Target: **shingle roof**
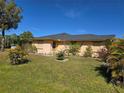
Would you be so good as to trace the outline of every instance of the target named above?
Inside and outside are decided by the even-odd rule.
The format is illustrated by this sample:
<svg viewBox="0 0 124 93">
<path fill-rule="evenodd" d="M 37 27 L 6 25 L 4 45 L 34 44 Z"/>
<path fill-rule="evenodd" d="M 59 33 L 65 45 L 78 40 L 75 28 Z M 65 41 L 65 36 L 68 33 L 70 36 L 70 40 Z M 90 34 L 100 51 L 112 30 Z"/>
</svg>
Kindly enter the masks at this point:
<svg viewBox="0 0 124 93">
<path fill-rule="evenodd" d="M 87 34 L 73 35 L 65 33 L 60 33 L 62 34 L 57 34 L 45 36 L 35 38 L 37 41 L 37 39 L 42 40 L 48 40 L 46 39 L 55 40 L 60 40 L 65 41 L 63 40 L 70 41 L 102 41 L 113 38 L 116 36 L 114 35 L 101 35 Z"/>
</svg>

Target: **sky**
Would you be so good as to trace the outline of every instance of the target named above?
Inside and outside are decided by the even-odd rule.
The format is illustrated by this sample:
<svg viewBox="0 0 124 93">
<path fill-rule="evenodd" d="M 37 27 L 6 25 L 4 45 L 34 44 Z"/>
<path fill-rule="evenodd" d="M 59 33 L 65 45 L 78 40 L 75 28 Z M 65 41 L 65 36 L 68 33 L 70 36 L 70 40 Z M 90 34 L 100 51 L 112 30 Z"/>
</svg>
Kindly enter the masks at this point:
<svg viewBox="0 0 124 93">
<path fill-rule="evenodd" d="M 13 33 L 19 34 L 25 31 L 31 31 L 35 37 L 43 36 L 46 35 L 62 33 L 77 34 L 94 34 L 101 35 L 114 34 L 118 37 L 122 37 L 124 34 L 124 0 L 15 0 L 18 6 L 22 8 L 23 10 L 22 14 L 23 18 L 19 24 L 18 28 L 16 30 L 12 30 L 12 29 L 7 32 L 7 34 L 15 34 Z"/>
</svg>

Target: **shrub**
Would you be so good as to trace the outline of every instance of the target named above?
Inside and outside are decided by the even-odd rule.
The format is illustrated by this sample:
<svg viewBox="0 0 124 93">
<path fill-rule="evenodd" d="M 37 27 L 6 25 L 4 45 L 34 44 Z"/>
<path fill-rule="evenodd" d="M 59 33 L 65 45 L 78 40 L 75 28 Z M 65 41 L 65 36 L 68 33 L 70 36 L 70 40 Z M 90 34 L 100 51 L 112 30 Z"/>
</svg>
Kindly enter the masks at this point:
<svg viewBox="0 0 124 93">
<path fill-rule="evenodd" d="M 80 47 L 81 46 L 77 43 L 71 43 L 69 49 L 69 53 L 70 53 L 75 56 L 76 55 L 78 54 Z"/>
<path fill-rule="evenodd" d="M 63 51 L 61 51 L 56 54 L 57 58 L 57 60 L 64 60 L 65 59 L 65 55 Z"/>
<path fill-rule="evenodd" d="M 108 56 L 108 52 L 107 49 L 103 48 L 97 51 L 98 57 L 102 60 L 100 61 L 106 62 L 107 56 Z"/>
<path fill-rule="evenodd" d="M 11 49 L 9 52 L 10 63 L 14 65 L 16 64 L 20 64 L 28 62 L 27 54 L 28 55 L 24 50 L 21 50 L 23 49 L 19 46 L 18 45 L 15 49 Z"/>
<path fill-rule="evenodd" d="M 85 49 L 87 50 L 84 52 L 84 57 L 92 57 L 92 50 L 91 46 L 89 46 Z"/>
<path fill-rule="evenodd" d="M 120 85 L 124 84 L 124 40 L 116 39 L 118 40 L 113 41 L 111 45 L 108 50 L 109 50 L 109 54 L 107 58 L 107 63 L 109 64 L 108 69 L 109 70 L 111 71 L 111 81 L 114 81 L 115 85 L 116 84 L 120 83 L 118 84 Z"/>
<path fill-rule="evenodd" d="M 23 45 L 23 49 L 28 53 L 36 53 L 37 51 L 37 49 L 34 45 L 30 44 L 26 43 L 28 44 Z"/>
<path fill-rule="evenodd" d="M 36 53 L 37 51 L 37 49 L 35 45 L 32 45 L 31 49 L 32 51 L 32 53 Z"/>
</svg>

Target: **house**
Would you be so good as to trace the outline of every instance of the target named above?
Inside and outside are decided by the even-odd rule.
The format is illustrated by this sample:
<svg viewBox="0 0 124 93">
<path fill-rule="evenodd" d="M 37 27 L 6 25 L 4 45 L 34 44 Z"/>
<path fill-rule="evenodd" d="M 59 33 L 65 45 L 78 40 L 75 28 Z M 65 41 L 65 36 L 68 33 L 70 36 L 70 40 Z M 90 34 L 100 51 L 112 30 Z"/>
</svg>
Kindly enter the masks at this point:
<svg viewBox="0 0 124 93">
<path fill-rule="evenodd" d="M 89 46 L 90 45 L 93 51 L 93 56 L 96 56 L 97 55 L 96 52 L 101 49 L 106 47 L 105 46 L 106 41 L 111 39 L 116 36 L 114 35 L 101 35 L 87 34 L 73 35 L 65 33 L 61 33 L 61 34 L 50 35 L 41 37 L 34 38 L 33 42 L 32 44 L 36 46 L 37 50 L 37 54 L 38 53 L 45 55 L 52 55 L 57 52 L 60 51 L 62 51 L 66 49 L 69 49 L 70 43 L 76 43 L 80 44 L 80 50 L 79 55 L 82 56 L 83 56 L 83 55 L 86 50 L 87 46 Z"/>
</svg>

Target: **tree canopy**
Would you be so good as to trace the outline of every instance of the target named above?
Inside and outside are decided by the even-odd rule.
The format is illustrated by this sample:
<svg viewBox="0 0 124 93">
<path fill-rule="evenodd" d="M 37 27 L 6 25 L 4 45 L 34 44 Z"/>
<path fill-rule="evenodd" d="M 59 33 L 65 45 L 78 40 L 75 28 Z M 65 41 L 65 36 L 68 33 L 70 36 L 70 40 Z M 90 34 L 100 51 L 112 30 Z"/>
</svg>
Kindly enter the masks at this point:
<svg viewBox="0 0 124 93">
<path fill-rule="evenodd" d="M 16 29 L 18 25 L 18 24 L 20 21 L 22 17 L 21 14 L 22 9 L 18 7 L 17 6 L 14 1 L 15 0 L 8 0 L 10 1 L 6 0 L 0 0 L 0 29 L 3 30 L 8 30 L 12 28 Z"/>
<path fill-rule="evenodd" d="M 1 42 L 2 44 L 1 43 L 2 47 L 1 45 L 1 50 L 4 50 L 4 46 L 5 40 L 4 41 L 5 31 L 12 29 L 16 29 L 18 27 L 18 23 L 21 21 L 22 17 L 21 13 L 22 11 L 22 9 L 16 5 L 15 1 L 13 0 L 0 0 L 0 30 L 2 33 L 2 37 L 3 37 Z"/>
<path fill-rule="evenodd" d="M 25 32 L 24 31 L 21 35 L 20 33 L 20 38 L 23 42 L 27 43 L 25 42 L 29 42 L 32 41 L 33 37 L 33 34 L 29 31 Z"/>
</svg>

